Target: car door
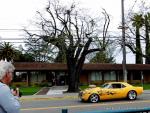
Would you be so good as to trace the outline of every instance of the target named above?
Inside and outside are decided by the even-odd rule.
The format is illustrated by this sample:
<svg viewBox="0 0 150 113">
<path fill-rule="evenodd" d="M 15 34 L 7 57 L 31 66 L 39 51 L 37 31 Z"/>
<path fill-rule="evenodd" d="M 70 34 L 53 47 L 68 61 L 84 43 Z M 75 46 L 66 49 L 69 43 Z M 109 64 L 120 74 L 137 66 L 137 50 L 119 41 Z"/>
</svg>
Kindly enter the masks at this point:
<svg viewBox="0 0 150 113">
<path fill-rule="evenodd" d="M 114 90 L 113 92 L 112 85 L 110 84 L 108 85 L 106 85 L 108 86 L 103 88 L 99 91 L 100 97 L 100 99 L 103 100 L 108 100 L 113 98 Z"/>
<path fill-rule="evenodd" d="M 126 88 L 126 86 L 120 83 L 112 83 L 112 87 L 110 91 L 112 92 L 110 92 L 111 96 L 111 99 L 115 99 L 124 98 L 125 86 Z"/>
</svg>

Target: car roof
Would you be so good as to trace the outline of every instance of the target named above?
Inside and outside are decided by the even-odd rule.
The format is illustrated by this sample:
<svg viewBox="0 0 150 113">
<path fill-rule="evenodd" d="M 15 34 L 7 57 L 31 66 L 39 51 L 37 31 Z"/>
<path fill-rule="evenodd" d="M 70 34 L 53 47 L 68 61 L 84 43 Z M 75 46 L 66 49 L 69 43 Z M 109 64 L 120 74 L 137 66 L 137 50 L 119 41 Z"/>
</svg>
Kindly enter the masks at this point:
<svg viewBox="0 0 150 113">
<path fill-rule="evenodd" d="M 118 83 L 130 86 L 132 86 L 126 82 L 107 82 L 108 84 L 112 84 L 116 83 L 117 84 Z"/>
</svg>

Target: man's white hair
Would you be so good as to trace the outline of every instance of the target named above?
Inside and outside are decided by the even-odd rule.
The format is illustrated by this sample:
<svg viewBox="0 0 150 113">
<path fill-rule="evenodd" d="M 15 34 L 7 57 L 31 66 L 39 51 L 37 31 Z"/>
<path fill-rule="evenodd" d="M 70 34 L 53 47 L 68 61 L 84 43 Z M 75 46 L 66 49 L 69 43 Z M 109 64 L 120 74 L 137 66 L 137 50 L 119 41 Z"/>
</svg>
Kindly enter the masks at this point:
<svg viewBox="0 0 150 113">
<path fill-rule="evenodd" d="M 11 62 L 9 62 L 1 60 L 0 63 L 0 80 L 4 77 L 7 72 L 13 72 L 15 68 L 14 67 Z"/>
</svg>

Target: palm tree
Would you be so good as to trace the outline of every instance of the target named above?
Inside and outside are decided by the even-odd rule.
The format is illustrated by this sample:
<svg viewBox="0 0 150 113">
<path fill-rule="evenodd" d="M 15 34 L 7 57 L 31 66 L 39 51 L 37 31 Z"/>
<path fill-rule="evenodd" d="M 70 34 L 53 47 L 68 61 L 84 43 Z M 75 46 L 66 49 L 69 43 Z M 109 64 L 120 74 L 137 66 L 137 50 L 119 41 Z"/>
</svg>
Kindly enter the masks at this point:
<svg viewBox="0 0 150 113">
<path fill-rule="evenodd" d="M 145 24 L 144 22 L 145 26 L 145 44 L 146 42 L 145 46 L 146 44 L 145 49 L 145 56 L 146 54 L 145 62 L 146 64 L 150 64 L 150 41 L 149 37 L 150 25 L 150 13 L 148 13 L 145 15 L 144 16 Z"/>
<path fill-rule="evenodd" d="M 0 59 L 7 60 L 8 61 L 12 61 L 14 58 L 16 54 L 14 53 L 16 53 L 14 48 L 13 45 L 12 46 L 9 42 L 5 42 L 1 44 L 0 45 Z"/>
<path fill-rule="evenodd" d="M 143 63 L 142 56 L 141 42 L 140 39 L 140 29 L 143 25 L 144 21 L 143 16 L 142 14 L 135 14 L 132 19 L 131 19 L 133 23 L 132 24 L 134 28 L 135 26 L 136 32 L 136 64 L 142 64 Z"/>
</svg>

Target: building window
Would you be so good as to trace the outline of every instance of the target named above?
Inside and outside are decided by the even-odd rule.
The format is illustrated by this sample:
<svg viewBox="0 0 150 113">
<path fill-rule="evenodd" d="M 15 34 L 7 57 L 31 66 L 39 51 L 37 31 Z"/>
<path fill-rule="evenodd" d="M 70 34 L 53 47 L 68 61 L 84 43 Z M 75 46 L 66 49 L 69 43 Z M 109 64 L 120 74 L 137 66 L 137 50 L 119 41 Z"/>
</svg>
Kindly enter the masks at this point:
<svg viewBox="0 0 150 113">
<path fill-rule="evenodd" d="M 110 72 L 108 72 L 104 73 L 104 80 L 116 80 L 116 75 L 114 71 Z"/>
<path fill-rule="evenodd" d="M 102 80 L 102 76 L 101 72 L 92 72 L 91 75 L 91 81 L 95 81 Z"/>
<path fill-rule="evenodd" d="M 141 80 L 141 72 L 134 72 L 133 75 L 133 80 Z"/>
</svg>

